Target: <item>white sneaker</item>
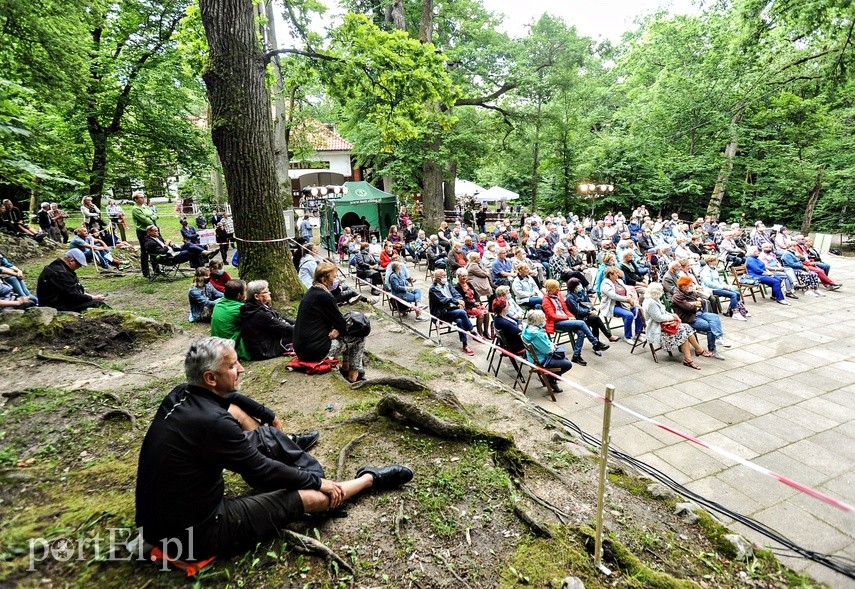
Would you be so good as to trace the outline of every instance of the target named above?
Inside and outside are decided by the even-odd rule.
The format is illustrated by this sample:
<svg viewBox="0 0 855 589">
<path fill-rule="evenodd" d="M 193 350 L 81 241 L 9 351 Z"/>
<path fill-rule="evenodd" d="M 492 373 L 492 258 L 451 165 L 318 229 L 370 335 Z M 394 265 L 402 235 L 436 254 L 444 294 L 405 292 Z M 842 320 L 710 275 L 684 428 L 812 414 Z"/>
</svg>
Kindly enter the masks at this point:
<svg viewBox="0 0 855 589">
<path fill-rule="evenodd" d="M 624 340 L 627 344 L 632 345 L 636 344 L 633 338 L 624 338 Z M 643 344 L 644 343 L 640 340 L 639 339 L 639 344 Z"/>
<path fill-rule="evenodd" d="M 813 290 L 808 290 L 806 293 L 807 296 L 818 297 L 820 296 L 817 291 Z"/>
<path fill-rule="evenodd" d="M 813 290 L 815 291 L 811 291 L 818 297 L 823 297 L 827 296 L 822 292 L 818 290 Z"/>
<path fill-rule="evenodd" d="M 735 312 L 732 316 L 733 319 L 739 321 L 746 321 L 746 317 L 744 317 L 741 313 Z"/>
<path fill-rule="evenodd" d="M 723 338 L 717 338 L 716 341 L 717 345 L 720 345 L 724 347 L 729 348 L 731 347 L 731 344 L 728 342 L 722 337 Z"/>
<path fill-rule="evenodd" d="M 723 354 L 718 350 L 715 350 L 714 354 L 714 358 L 720 360 L 725 360 L 725 358 Z"/>
</svg>

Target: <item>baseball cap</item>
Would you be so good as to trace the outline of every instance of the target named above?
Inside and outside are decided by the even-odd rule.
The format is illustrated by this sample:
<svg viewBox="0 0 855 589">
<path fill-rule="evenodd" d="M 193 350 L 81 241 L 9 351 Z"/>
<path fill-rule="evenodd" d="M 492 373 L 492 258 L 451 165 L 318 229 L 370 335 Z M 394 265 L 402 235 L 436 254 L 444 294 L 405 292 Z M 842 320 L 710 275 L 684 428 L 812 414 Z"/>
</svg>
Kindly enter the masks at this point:
<svg viewBox="0 0 855 589">
<path fill-rule="evenodd" d="M 80 265 L 84 266 L 88 265 L 84 253 L 78 249 L 74 248 L 67 251 L 64 255 L 64 257 L 72 259 Z"/>
</svg>

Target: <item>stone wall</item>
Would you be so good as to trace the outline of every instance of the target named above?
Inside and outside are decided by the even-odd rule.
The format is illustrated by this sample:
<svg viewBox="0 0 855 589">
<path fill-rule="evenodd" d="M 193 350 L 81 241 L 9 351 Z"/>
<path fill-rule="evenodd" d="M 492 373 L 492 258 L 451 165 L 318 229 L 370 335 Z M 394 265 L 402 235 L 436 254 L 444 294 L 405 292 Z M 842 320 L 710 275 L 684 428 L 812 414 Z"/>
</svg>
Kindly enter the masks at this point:
<svg viewBox="0 0 855 589">
<path fill-rule="evenodd" d="M 32 239 L 25 237 L 16 237 L 4 232 L 0 231 L 0 251 L 14 264 L 19 265 L 20 263 L 30 259 L 52 254 L 58 255 L 67 248 L 63 248 L 63 245 L 46 238 L 41 244 Z"/>
</svg>

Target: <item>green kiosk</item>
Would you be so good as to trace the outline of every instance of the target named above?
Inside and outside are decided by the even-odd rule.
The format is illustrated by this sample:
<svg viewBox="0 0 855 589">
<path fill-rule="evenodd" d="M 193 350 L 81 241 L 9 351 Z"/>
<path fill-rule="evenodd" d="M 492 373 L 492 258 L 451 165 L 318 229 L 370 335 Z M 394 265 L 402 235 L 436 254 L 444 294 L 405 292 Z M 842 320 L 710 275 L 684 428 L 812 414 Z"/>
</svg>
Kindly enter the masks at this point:
<svg viewBox="0 0 855 589">
<path fill-rule="evenodd" d="M 381 241 L 388 233 L 389 227 L 397 222 L 398 205 L 396 196 L 385 192 L 364 181 L 357 182 L 345 182 L 344 186 L 348 188 L 348 193 L 337 199 L 329 199 L 321 212 L 321 237 L 323 245 L 332 252 L 337 248 L 336 235 L 346 227 L 350 227 L 354 233 L 359 233 L 366 239 L 376 233 Z"/>
</svg>

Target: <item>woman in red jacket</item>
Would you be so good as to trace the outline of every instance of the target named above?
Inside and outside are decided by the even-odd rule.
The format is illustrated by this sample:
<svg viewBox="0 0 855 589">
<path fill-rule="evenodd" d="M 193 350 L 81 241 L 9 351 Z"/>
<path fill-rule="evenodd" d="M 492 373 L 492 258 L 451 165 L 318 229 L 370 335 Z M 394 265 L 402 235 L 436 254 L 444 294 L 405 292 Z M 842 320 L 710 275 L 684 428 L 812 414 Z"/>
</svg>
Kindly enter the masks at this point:
<svg viewBox="0 0 855 589">
<path fill-rule="evenodd" d="M 607 350 L 609 346 L 600 342 L 593 335 L 590 329 L 584 321 L 578 320 L 571 314 L 560 294 L 560 283 L 556 280 L 546 280 L 545 285 L 546 294 L 542 302 L 542 309 L 546 317 L 546 332 L 551 335 L 556 331 L 575 332 L 575 344 L 571 361 L 584 366 L 588 363 L 582 358 L 581 353 L 585 338 L 590 341 L 595 355 L 600 356 L 602 350 Z"/>
</svg>

